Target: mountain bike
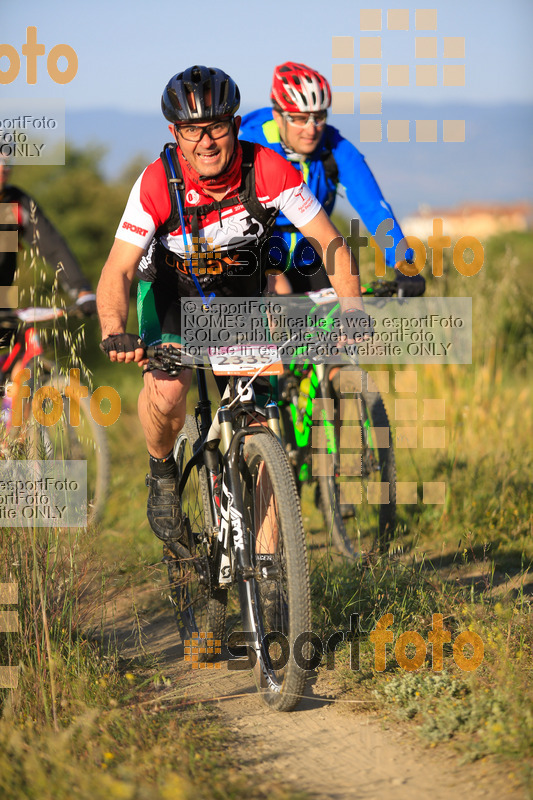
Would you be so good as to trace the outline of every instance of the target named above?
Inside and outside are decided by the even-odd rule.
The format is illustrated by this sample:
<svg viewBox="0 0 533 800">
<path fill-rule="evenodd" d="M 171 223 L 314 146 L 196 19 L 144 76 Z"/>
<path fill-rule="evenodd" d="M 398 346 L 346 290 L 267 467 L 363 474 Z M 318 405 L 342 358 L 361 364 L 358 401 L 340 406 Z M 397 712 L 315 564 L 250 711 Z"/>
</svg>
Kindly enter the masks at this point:
<svg viewBox="0 0 533 800">
<path fill-rule="evenodd" d="M 65 318 L 77 309 L 41 308 L 0 310 L 0 333 L 12 334 L 8 352 L 0 356 L 0 396 L 2 400 L 0 435 L 0 459 L 65 460 L 83 460 L 87 462 L 87 521 L 92 524 L 100 518 L 104 508 L 110 477 L 110 455 L 105 429 L 95 422 L 91 413 L 89 396 L 79 399 L 79 420 L 77 425 L 71 414 L 71 399 L 65 391 L 69 381 L 59 371 L 57 365 L 44 356 L 44 348 L 37 325 L 51 324 L 61 318 Z M 23 417 L 16 425 L 13 413 L 13 400 L 6 388 L 17 384 L 13 371 L 16 366 L 29 369 L 30 375 L 26 383 L 30 389 L 29 397 L 23 401 Z M 38 424 L 32 409 L 36 392 L 43 388 L 52 391 L 40 393 L 44 398 L 38 409 L 46 416 L 53 407 L 53 394 L 62 410 L 56 422 L 51 425 Z"/>
<path fill-rule="evenodd" d="M 279 402 L 284 443 L 300 494 L 303 485 L 315 482 L 315 503 L 322 513 L 332 544 L 340 554 L 352 558 L 363 549 L 385 551 L 394 535 L 396 514 L 396 467 L 390 426 L 384 403 L 368 372 L 355 365 L 341 367 L 315 363 L 296 357 L 280 379 Z M 321 311 L 320 327 L 327 331 L 340 311 L 333 288 L 307 294 L 312 305 L 309 314 Z M 363 287 L 365 296 L 390 297 L 398 292 L 394 281 L 376 281 Z M 327 412 L 327 400 L 333 400 L 333 413 Z"/>
<path fill-rule="evenodd" d="M 292 473 L 280 442 L 279 411 L 275 402 L 268 402 L 263 409 L 255 402 L 254 379 L 273 368 L 282 371 L 281 361 L 275 367 L 248 356 L 233 356 L 213 357 L 214 374 L 227 376 L 227 386 L 215 415 L 211 415 L 204 365 L 196 365 L 199 398 L 194 415 L 187 415 L 185 424 L 175 443 L 174 452 L 177 465 L 183 519 L 181 538 L 165 545 L 172 599 L 182 640 L 199 641 L 200 660 L 212 658 L 210 643 L 223 641 L 228 592 L 236 586 L 243 630 L 236 639 L 247 647 L 260 695 L 267 706 L 280 711 L 291 711 L 302 697 L 307 669 L 294 658 L 293 647 L 299 635 L 310 630 L 310 593 L 305 541 L 299 501 Z M 150 347 L 146 349 L 150 367 L 175 375 L 183 368 L 181 351 L 168 347 Z"/>
</svg>

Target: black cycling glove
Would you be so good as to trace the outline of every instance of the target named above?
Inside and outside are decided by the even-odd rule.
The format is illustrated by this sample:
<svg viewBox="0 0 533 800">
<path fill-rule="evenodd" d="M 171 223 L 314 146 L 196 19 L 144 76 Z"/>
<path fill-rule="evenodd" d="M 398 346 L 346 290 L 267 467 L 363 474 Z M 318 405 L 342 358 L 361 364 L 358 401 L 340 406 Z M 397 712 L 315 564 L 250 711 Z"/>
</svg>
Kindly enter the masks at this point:
<svg viewBox="0 0 533 800">
<path fill-rule="evenodd" d="M 359 340 L 372 337 L 374 332 L 374 326 L 372 318 L 365 312 L 359 309 L 348 309 L 341 313 L 341 320 L 344 331 L 348 338 L 354 340 Z"/>
<path fill-rule="evenodd" d="M 395 270 L 397 287 L 399 292 L 401 290 L 404 297 L 415 297 L 423 295 L 425 293 L 426 283 L 425 278 L 420 274 L 412 276 L 406 276 L 398 270 Z"/>
<path fill-rule="evenodd" d="M 110 335 L 100 343 L 100 349 L 107 355 L 113 351 L 120 353 L 133 352 L 139 348 L 145 348 L 144 342 L 142 340 L 138 335 L 129 333 L 120 333 L 122 334 Z"/>
</svg>

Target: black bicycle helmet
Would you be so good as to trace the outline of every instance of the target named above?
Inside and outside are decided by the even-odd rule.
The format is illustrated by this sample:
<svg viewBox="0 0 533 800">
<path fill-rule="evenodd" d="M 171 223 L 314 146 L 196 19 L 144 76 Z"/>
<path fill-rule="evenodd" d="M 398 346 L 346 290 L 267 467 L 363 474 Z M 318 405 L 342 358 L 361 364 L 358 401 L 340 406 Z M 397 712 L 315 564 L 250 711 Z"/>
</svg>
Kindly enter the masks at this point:
<svg viewBox="0 0 533 800">
<path fill-rule="evenodd" d="M 164 116 L 169 122 L 176 123 L 183 121 L 211 119 L 229 115 L 233 116 L 240 106 L 240 92 L 234 81 L 223 70 L 196 65 L 177 74 L 171 78 L 164 90 L 161 103 Z M 210 105 L 206 105 L 206 96 L 210 93 Z M 195 107 L 190 105 L 194 97 Z"/>
</svg>

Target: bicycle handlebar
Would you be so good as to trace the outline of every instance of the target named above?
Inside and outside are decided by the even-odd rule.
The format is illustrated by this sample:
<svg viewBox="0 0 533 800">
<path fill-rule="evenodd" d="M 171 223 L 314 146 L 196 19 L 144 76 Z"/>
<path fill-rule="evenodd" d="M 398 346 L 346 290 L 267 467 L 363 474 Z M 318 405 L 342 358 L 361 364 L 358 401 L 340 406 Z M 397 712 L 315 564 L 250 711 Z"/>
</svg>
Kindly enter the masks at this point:
<svg viewBox="0 0 533 800">
<path fill-rule="evenodd" d="M 381 279 L 363 285 L 362 288 L 367 290 L 363 292 L 363 296 L 368 295 L 378 297 L 391 297 L 397 294 L 399 295 L 398 284 L 396 280 L 389 281 Z"/>
<path fill-rule="evenodd" d="M 161 346 L 150 346 L 145 348 L 145 352 L 146 356 L 149 360 L 149 369 L 157 369 L 166 372 L 171 376 L 175 376 L 188 366 L 209 369 L 209 367 L 202 364 L 184 365 L 182 361 L 182 353 L 181 349 L 169 346 L 165 347 Z"/>
<path fill-rule="evenodd" d="M 149 370 L 157 369 L 165 372 L 172 376 L 178 375 L 183 369 L 192 368 L 210 370 L 212 364 L 194 359 L 190 356 L 191 363 L 183 363 L 182 357 L 187 355 L 187 351 L 172 347 L 158 345 L 145 348 L 146 356 L 149 360 Z M 363 295 L 384 298 L 399 294 L 397 282 L 379 279 L 363 286 L 366 291 Z M 332 296 L 331 303 L 337 303 L 339 298 Z"/>
</svg>

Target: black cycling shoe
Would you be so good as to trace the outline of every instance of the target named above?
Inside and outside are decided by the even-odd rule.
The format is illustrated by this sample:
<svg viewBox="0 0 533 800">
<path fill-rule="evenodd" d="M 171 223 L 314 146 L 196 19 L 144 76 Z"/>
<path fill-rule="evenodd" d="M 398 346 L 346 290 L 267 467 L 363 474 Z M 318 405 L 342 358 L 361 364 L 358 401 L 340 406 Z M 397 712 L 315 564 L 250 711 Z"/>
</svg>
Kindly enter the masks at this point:
<svg viewBox="0 0 533 800">
<path fill-rule="evenodd" d="M 186 536 L 177 488 L 177 478 L 164 478 L 147 474 L 146 483 L 150 490 L 147 505 L 147 515 L 149 523 L 155 535 L 163 541 L 179 541 L 182 535 Z"/>
</svg>

